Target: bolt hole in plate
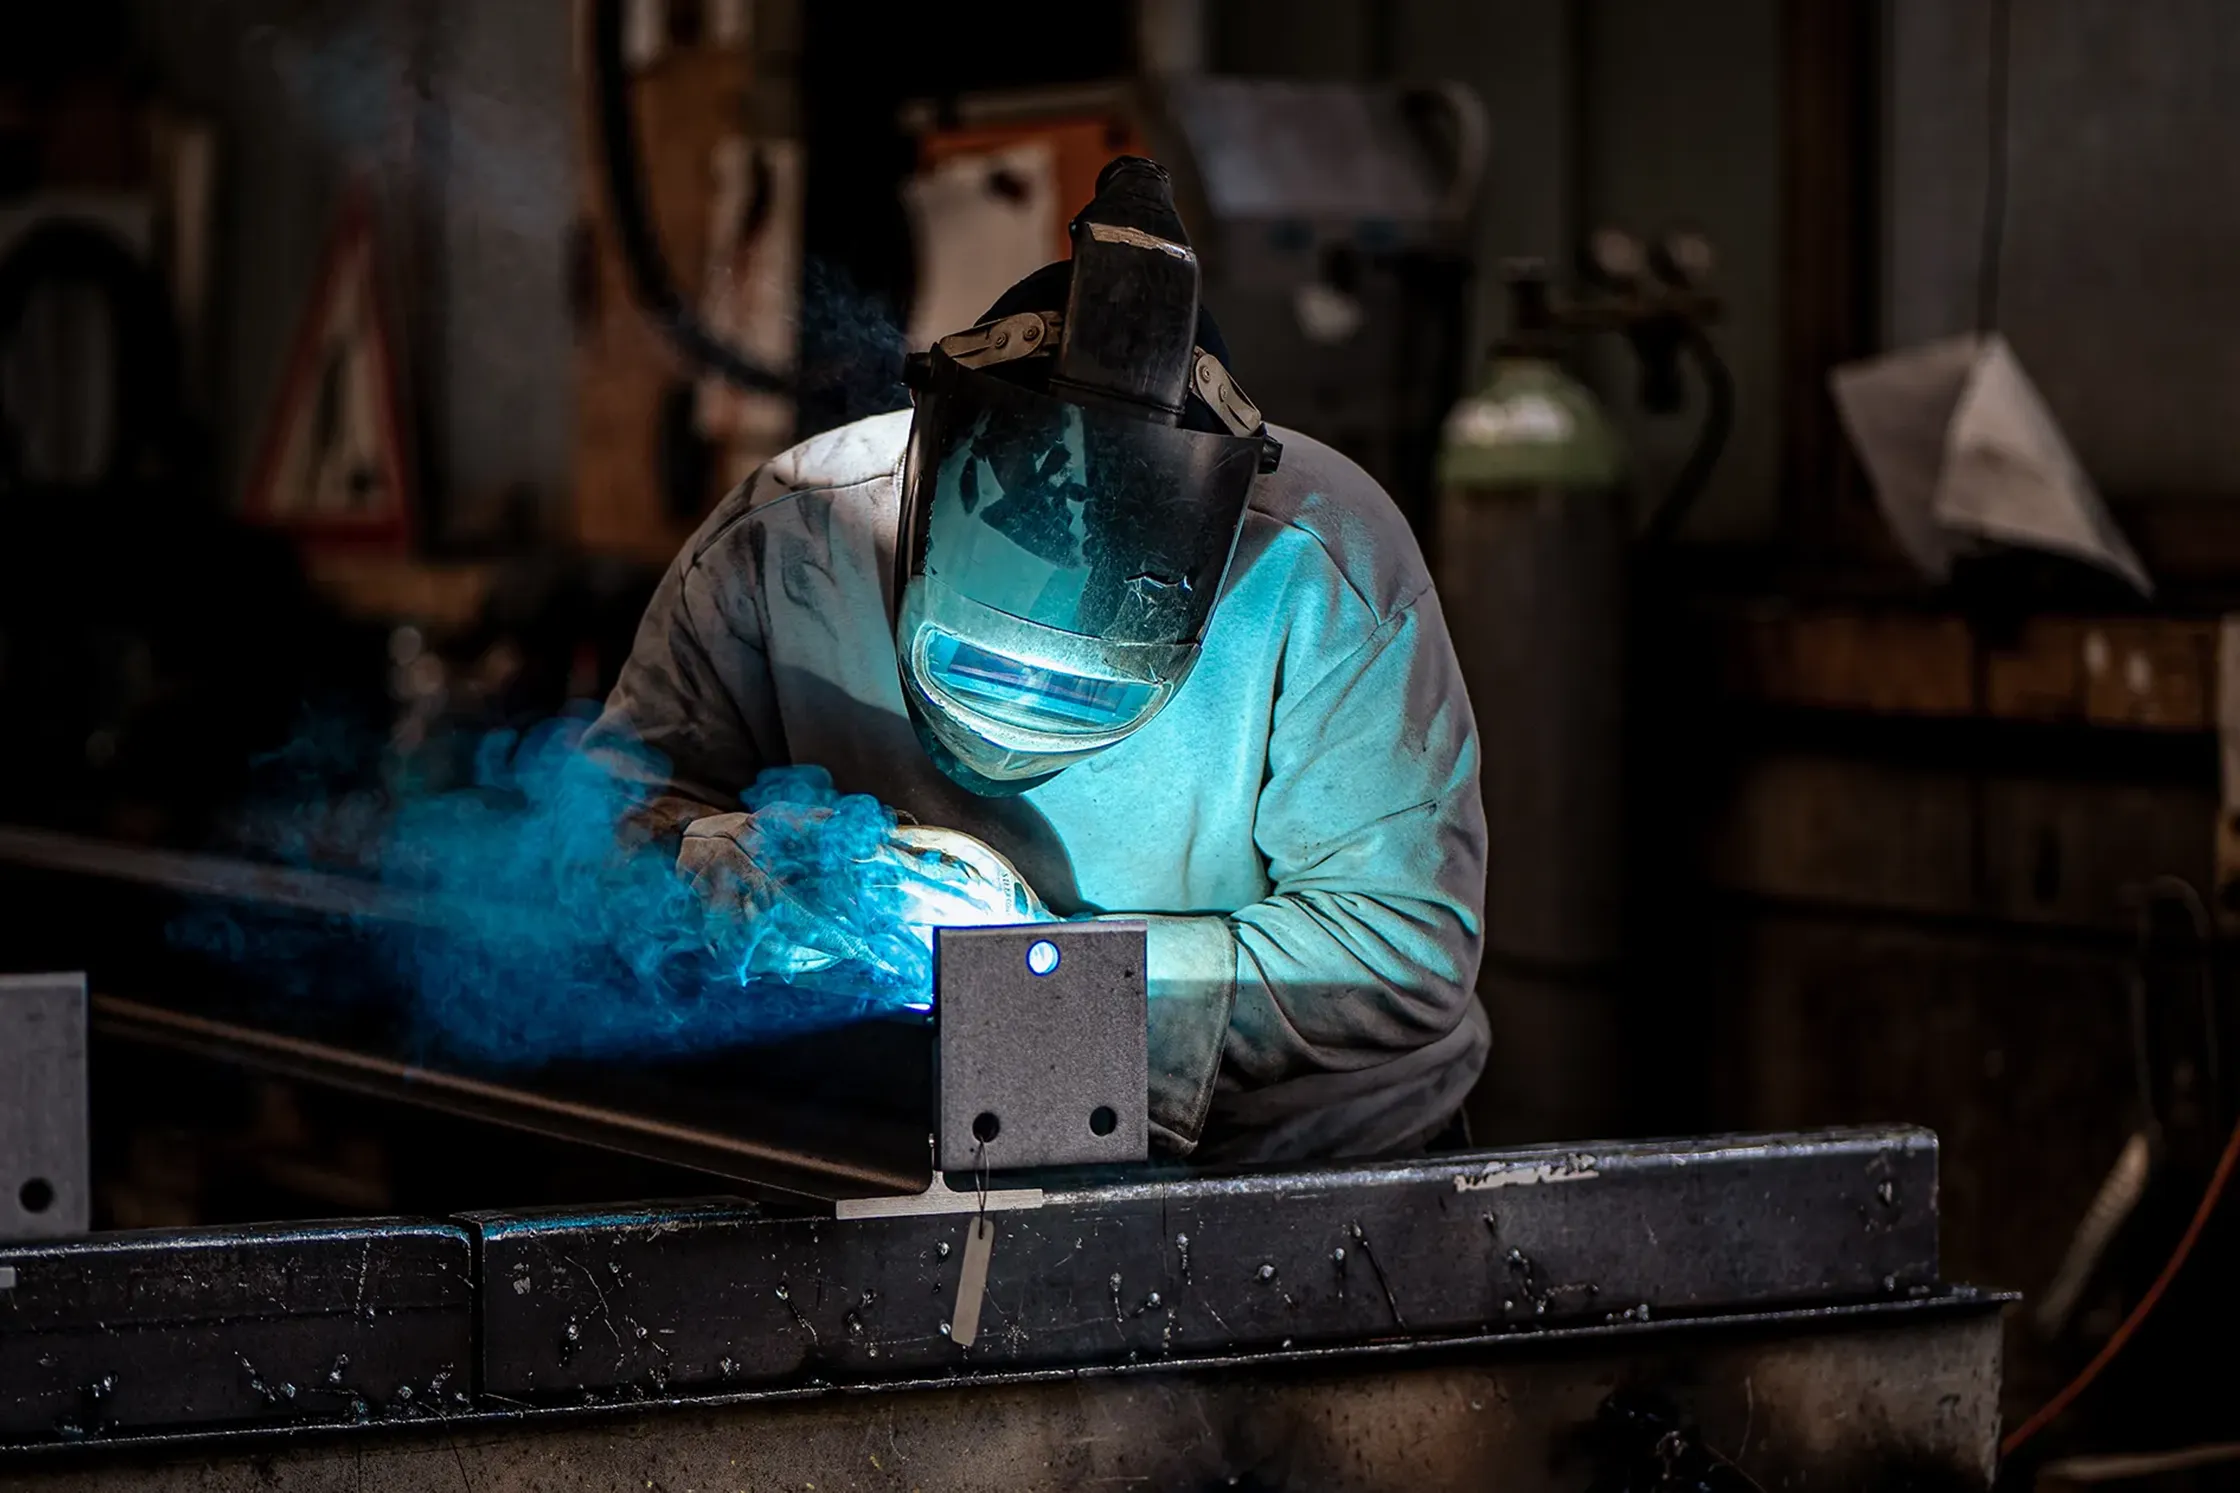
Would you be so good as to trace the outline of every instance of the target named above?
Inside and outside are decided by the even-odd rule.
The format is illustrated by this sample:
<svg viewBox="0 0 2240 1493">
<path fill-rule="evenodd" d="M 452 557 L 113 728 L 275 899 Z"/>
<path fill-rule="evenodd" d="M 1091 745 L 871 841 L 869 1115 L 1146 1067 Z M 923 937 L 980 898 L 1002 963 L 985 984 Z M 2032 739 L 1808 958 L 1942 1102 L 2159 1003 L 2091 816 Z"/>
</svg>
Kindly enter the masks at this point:
<svg viewBox="0 0 2240 1493">
<path fill-rule="evenodd" d="M 22 1184 L 18 1192 L 18 1200 L 25 1213 L 38 1214 L 46 1212 L 55 1201 L 55 1188 L 46 1178 L 33 1177 Z"/>
<path fill-rule="evenodd" d="M 1039 977 L 1051 975 L 1059 966 L 1061 955 L 1057 945 L 1048 940 L 1039 940 L 1029 947 L 1026 954 L 1026 962 L 1030 972 Z"/>
<path fill-rule="evenodd" d="M 1100 1105 L 1091 1112 L 1089 1123 L 1092 1133 L 1099 1137 L 1108 1136 L 1118 1127 L 1118 1115 L 1112 1107 Z"/>
<path fill-rule="evenodd" d="M 999 1117 L 993 1112 L 983 1111 L 974 1118 L 971 1128 L 974 1136 L 983 1145 L 993 1142 L 1000 1133 L 1001 1127 Z"/>
</svg>

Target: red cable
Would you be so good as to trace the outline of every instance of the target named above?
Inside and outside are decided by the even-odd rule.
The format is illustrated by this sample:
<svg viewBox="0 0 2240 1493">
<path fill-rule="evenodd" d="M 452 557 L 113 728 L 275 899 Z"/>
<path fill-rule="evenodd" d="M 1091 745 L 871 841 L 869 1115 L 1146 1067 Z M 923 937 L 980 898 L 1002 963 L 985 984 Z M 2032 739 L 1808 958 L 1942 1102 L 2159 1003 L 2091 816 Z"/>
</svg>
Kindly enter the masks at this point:
<svg viewBox="0 0 2240 1493">
<path fill-rule="evenodd" d="M 2236 1124 L 2189 1225 L 2155 1280 L 2097 1354 L 2068 1384 L 2004 1439 L 2000 1447 L 2001 1458 L 2009 1458 L 2062 1414 L 2120 1352 L 2160 1300 L 2188 1258 L 2213 1211 L 2240 1156 L 2240 1122 Z"/>
</svg>

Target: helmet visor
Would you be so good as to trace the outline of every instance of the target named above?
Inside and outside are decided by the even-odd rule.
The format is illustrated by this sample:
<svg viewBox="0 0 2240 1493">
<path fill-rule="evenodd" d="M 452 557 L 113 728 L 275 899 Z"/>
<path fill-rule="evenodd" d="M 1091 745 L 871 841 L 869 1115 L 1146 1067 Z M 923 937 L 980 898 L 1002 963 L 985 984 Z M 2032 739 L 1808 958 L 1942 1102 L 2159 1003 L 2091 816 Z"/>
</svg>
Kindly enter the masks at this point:
<svg viewBox="0 0 2240 1493">
<path fill-rule="evenodd" d="M 965 367 L 937 351 L 916 408 L 904 477 L 901 590 L 921 577 L 976 605 L 1037 626 L 1107 643 L 1149 645 L 1193 644 L 1201 637 L 1225 576 L 1261 451 L 1261 441 L 1161 425 L 1120 410 L 1059 399 Z M 1080 709 L 1099 719 L 1118 705 L 1087 686 L 1071 695 Z M 962 676 L 1005 669 L 969 652 L 953 655 Z M 957 639 L 969 649 L 986 641 L 960 632 Z"/>
</svg>

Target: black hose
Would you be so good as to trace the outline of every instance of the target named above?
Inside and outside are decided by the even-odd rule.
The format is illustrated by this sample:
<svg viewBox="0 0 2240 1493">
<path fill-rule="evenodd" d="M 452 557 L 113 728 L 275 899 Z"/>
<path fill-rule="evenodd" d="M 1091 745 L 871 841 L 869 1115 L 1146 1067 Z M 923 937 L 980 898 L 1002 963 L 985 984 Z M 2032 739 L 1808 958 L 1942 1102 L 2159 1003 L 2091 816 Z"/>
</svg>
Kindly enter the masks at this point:
<svg viewBox="0 0 2240 1493">
<path fill-rule="evenodd" d="M 598 137 L 611 216 L 635 300 L 688 364 L 713 372 L 745 391 L 791 394 L 792 378 L 753 361 L 707 328 L 678 291 L 653 229 L 647 207 L 623 50 L 623 0 L 592 0 L 591 66 Z"/>
<path fill-rule="evenodd" d="M 1706 410 L 1694 447 L 1643 530 L 1642 541 L 1653 549 L 1667 545 L 1692 512 L 1728 439 L 1733 422 L 1735 394 L 1731 372 L 1718 355 L 1702 325 L 1690 320 L 1683 323 L 1680 335 L 1683 347 L 1695 358 L 1706 389 Z"/>
</svg>

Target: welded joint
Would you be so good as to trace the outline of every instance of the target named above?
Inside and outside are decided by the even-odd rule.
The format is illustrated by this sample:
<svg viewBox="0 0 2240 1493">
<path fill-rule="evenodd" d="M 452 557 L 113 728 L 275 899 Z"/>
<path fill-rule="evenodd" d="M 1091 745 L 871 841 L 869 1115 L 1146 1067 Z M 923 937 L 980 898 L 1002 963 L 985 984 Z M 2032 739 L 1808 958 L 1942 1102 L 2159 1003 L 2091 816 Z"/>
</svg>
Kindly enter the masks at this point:
<svg viewBox="0 0 2240 1493">
<path fill-rule="evenodd" d="M 1038 1187 L 958 1190 L 949 1186 L 944 1173 L 936 1170 L 928 1188 L 920 1193 L 895 1196 L 835 1200 L 834 1218 L 845 1220 L 1022 1210 L 1043 1207 L 1045 1191 Z"/>
</svg>

